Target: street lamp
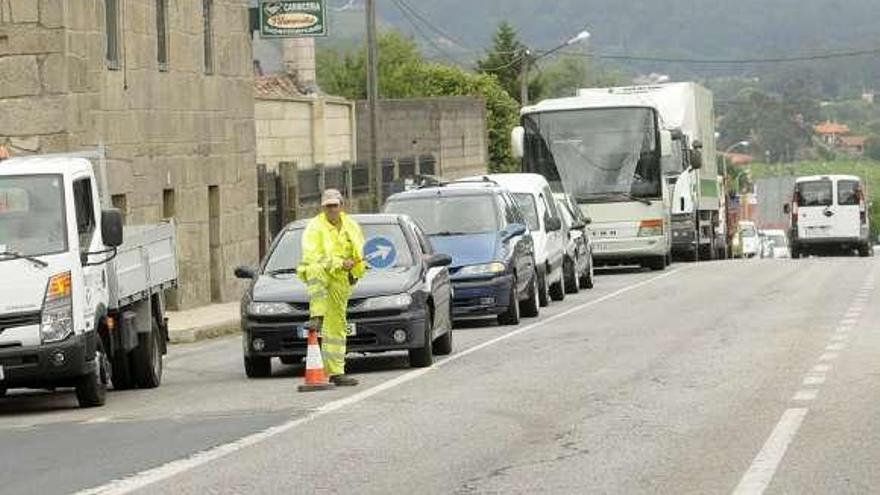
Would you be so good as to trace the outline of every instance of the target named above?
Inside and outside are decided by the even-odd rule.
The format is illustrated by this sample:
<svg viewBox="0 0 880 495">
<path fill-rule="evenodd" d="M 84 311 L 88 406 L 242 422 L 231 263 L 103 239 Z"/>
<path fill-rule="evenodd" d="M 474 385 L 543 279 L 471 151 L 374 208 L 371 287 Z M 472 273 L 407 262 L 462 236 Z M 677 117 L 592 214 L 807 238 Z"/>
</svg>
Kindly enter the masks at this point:
<svg viewBox="0 0 880 495">
<path fill-rule="evenodd" d="M 529 98 L 528 89 L 528 74 L 532 64 L 564 48 L 587 41 L 591 38 L 591 33 L 585 29 L 562 44 L 542 53 L 536 57 L 531 58 L 531 51 L 527 49 L 522 56 L 520 79 L 521 105 L 526 107 Z"/>
</svg>

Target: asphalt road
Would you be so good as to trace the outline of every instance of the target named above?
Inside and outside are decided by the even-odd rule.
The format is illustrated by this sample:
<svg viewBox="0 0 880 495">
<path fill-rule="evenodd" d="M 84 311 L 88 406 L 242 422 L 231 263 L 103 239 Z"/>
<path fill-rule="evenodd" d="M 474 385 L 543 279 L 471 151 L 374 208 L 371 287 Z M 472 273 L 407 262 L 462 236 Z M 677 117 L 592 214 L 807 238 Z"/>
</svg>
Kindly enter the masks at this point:
<svg viewBox="0 0 880 495">
<path fill-rule="evenodd" d="M 349 368 L 363 380 L 360 387 L 313 394 L 295 392 L 303 369 L 278 365 L 271 380 L 245 380 L 240 361 L 240 338 L 174 347 L 167 361 L 165 384 L 153 391 L 112 392 L 104 409 L 79 410 L 72 393 L 16 393 L 0 401 L 0 493 L 173 493 L 177 494 L 276 493 L 440 494 L 543 493 L 870 493 L 880 491 L 880 380 L 880 312 L 875 289 L 880 263 L 872 259 L 827 258 L 678 265 L 668 272 L 612 271 L 598 278 L 597 287 L 544 309 L 541 317 L 517 327 L 470 325 L 455 331 L 455 353 L 429 369 L 411 370 L 403 354 L 353 358 Z"/>
</svg>

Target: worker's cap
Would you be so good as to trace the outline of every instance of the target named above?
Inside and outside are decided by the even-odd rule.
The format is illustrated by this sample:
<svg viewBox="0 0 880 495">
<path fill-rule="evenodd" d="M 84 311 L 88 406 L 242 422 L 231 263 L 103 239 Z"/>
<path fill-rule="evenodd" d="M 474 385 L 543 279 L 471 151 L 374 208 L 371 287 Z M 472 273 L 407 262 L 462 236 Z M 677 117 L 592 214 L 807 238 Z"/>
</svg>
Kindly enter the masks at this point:
<svg viewBox="0 0 880 495">
<path fill-rule="evenodd" d="M 324 206 L 341 206 L 343 203 L 343 197 L 340 191 L 336 189 L 331 188 L 324 191 L 322 195 L 321 205 Z"/>
</svg>

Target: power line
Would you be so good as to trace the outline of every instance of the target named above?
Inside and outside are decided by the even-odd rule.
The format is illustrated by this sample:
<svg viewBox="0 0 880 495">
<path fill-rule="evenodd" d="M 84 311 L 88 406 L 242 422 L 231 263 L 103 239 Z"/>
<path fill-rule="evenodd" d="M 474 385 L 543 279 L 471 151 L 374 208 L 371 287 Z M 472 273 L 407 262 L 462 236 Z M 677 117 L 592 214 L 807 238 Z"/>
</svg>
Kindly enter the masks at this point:
<svg viewBox="0 0 880 495">
<path fill-rule="evenodd" d="M 786 57 L 741 59 L 703 59 L 647 56 L 637 55 L 591 54 L 572 52 L 561 52 L 567 55 L 573 56 L 611 60 L 674 63 L 697 64 L 741 65 L 758 64 L 785 63 L 793 62 L 812 61 L 880 55 L 880 47 L 871 49 L 832 52 Z"/>
<path fill-rule="evenodd" d="M 460 39 L 439 27 L 431 21 L 423 14 L 413 7 L 405 0 L 393 0 L 398 7 L 405 9 L 413 16 L 418 19 L 430 30 L 442 37 L 447 38 L 468 51 L 472 51 L 472 49 L 468 47 L 466 43 L 462 42 Z"/>
<path fill-rule="evenodd" d="M 429 35 L 425 32 L 414 17 L 414 16 L 410 14 L 404 6 L 401 0 L 391 0 L 419 35 L 424 39 L 446 59 L 454 64 L 460 64 L 461 62 L 457 60 L 447 51 L 442 47 Z"/>
</svg>

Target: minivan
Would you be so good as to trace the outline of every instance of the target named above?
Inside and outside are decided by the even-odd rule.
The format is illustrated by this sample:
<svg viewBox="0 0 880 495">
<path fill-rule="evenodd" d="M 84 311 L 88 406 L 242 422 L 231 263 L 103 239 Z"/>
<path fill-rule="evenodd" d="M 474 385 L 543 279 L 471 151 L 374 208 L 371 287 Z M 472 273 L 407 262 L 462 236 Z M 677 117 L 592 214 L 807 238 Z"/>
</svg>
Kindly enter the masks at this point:
<svg viewBox="0 0 880 495">
<path fill-rule="evenodd" d="M 857 176 L 843 175 L 804 176 L 796 179 L 792 202 L 784 207 L 785 212 L 790 215 L 790 251 L 793 258 L 836 250 L 853 252 L 855 249 L 861 257 L 873 256 L 873 246 L 870 241 L 867 197 L 863 181 Z"/>
</svg>

